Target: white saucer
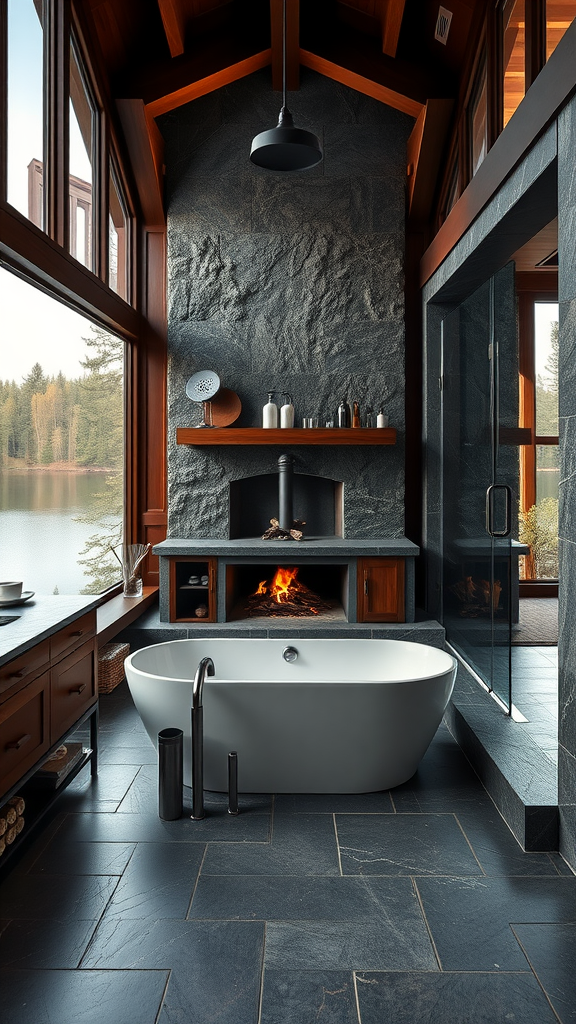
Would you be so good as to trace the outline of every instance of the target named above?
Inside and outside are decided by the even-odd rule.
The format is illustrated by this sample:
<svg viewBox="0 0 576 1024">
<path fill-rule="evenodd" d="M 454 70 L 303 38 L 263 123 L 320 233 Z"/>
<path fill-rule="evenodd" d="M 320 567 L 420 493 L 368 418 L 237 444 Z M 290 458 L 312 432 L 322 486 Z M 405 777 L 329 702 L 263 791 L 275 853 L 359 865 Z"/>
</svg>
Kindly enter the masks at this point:
<svg viewBox="0 0 576 1024">
<path fill-rule="evenodd" d="M 25 603 L 33 597 L 35 592 L 23 592 L 20 598 L 17 599 L 5 600 L 0 599 L 0 608 L 15 606 Z"/>
</svg>

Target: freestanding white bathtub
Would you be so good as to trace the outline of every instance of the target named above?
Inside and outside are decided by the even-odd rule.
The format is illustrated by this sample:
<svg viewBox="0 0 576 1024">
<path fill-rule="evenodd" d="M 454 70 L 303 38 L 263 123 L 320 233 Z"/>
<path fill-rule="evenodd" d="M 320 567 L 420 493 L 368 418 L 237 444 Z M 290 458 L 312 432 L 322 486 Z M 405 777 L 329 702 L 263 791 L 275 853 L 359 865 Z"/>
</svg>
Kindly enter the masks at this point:
<svg viewBox="0 0 576 1024">
<path fill-rule="evenodd" d="M 156 745 L 159 730 L 174 727 L 184 731 L 184 784 L 191 785 L 191 706 L 193 677 L 202 657 L 212 657 L 216 676 L 206 676 L 204 687 L 204 787 L 208 790 L 227 790 L 227 752 L 237 751 L 239 791 L 263 793 L 359 793 L 387 789 L 403 783 L 414 774 L 439 725 L 453 688 L 457 664 L 449 654 L 428 645 L 392 640 L 315 639 L 273 640 L 256 639 L 193 639 L 167 642 L 138 650 L 125 659 L 126 674 L 131 693 L 148 734 Z M 289 664 L 282 656 L 286 647 L 296 648 L 299 657 Z"/>
</svg>

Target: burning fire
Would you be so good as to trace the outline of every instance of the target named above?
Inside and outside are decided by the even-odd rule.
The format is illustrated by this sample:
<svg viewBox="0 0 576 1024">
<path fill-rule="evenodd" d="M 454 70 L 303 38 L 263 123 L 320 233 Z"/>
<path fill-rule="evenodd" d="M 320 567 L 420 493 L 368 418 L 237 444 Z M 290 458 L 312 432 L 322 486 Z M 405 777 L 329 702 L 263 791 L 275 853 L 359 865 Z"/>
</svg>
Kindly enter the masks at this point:
<svg viewBox="0 0 576 1024">
<path fill-rule="evenodd" d="M 254 596 L 259 595 L 269 595 L 279 604 L 290 600 L 290 591 L 294 592 L 303 589 L 296 579 L 298 572 L 298 567 L 292 568 L 279 567 L 276 572 L 268 588 L 266 580 L 260 582 Z"/>
</svg>

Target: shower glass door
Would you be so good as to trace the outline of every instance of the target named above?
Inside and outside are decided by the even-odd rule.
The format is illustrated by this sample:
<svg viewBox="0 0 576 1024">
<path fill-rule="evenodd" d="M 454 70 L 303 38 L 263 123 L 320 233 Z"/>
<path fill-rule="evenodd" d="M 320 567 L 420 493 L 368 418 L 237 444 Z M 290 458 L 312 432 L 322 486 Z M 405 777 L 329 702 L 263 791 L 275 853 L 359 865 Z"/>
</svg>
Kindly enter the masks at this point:
<svg viewBox="0 0 576 1024">
<path fill-rule="evenodd" d="M 518 449 L 512 443 L 518 422 L 518 388 L 517 343 L 513 264 L 509 265 L 467 298 L 444 319 L 442 327 L 443 539 L 443 618 L 448 640 L 509 710 L 511 703 L 511 631 L 513 602 L 512 553 L 511 535 L 517 530 Z"/>
</svg>

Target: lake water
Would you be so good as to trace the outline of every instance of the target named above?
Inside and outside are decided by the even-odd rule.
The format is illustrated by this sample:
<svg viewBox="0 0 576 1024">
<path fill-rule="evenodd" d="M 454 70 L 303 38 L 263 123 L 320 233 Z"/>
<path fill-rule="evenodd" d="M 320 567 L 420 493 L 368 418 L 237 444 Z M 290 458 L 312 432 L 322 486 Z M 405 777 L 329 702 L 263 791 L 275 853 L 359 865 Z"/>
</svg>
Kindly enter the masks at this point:
<svg viewBox="0 0 576 1024">
<path fill-rule="evenodd" d="M 76 517 L 93 506 L 95 494 L 102 489 L 106 477 L 104 473 L 33 472 L 11 471 L 0 473 L 0 578 L 4 580 L 23 580 L 25 590 L 32 590 L 40 594 L 53 594 L 56 587 L 60 594 L 78 594 L 89 581 L 77 561 L 87 539 L 99 531 L 96 524 L 75 522 Z"/>
</svg>

